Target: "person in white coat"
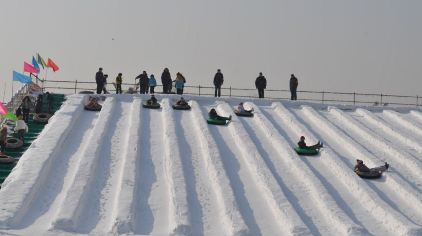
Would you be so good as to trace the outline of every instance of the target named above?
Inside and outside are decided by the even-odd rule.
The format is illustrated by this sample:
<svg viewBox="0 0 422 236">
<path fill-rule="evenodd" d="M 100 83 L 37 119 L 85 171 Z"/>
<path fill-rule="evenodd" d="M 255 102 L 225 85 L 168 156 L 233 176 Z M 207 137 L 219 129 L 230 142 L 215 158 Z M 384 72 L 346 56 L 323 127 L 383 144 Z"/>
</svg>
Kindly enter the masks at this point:
<svg viewBox="0 0 422 236">
<path fill-rule="evenodd" d="M 16 124 L 15 129 L 14 129 L 17 134 L 17 138 L 18 138 L 24 142 L 24 136 L 28 131 L 28 127 L 24 120 L 23 121 L 22 117 L 18 117 L 18 121 L 17 119 Z"/>
</svg>

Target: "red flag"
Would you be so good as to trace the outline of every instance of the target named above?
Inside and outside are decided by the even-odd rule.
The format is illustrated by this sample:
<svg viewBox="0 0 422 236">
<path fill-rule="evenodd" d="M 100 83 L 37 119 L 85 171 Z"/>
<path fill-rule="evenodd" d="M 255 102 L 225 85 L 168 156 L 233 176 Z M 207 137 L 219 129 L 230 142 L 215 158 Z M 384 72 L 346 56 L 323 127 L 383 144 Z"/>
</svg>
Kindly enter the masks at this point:
<svg viewBox="0 0 422 236">
<path fill-rule="evenodd" d="M 49 57 L 48 59 L 47 66 L 53 69 L 54 72 L 57 72 L 55 71 L 59 70 L 59 68 Z"/>
<path fill-rule="evenodd" d="M 38 71 L 36 68 L 29 64 L 25 62 L 24 63 L 24 72 L 32 73 L 37 74 L 39 73 L 39 69 Z"/>
</svg>

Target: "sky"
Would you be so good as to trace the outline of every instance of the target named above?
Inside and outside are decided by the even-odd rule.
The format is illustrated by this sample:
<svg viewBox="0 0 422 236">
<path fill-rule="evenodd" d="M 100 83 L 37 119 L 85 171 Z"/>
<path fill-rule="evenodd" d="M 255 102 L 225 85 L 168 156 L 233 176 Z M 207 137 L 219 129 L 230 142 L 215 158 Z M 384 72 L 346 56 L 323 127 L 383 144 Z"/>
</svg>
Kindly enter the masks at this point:
<svg viewBox="0 0 422 236">
<path fill-rule="evenodd" d="M 61 69 L 57 72 L 48 71 L 46 79 L 63 80 L 94 81 L 95 73 L 101 66 L 112 80 L 121 72 L 125 82 L 133 82 L 135 77 L 144 70 L 160 78 L 163 68 L 168 67 L 173 77 L 179 71 L 186 77 L 187 85 L 211 85 L 216 70 L 221 69 L 225 78 L 224 86 L 254 88 L 254 82 L 259 72 L 264 72 L 270 89 L 288 89 L 290 74 L 294 73 L 299 79 L 299 90 L 384 93 L 408 95 L 422 95 L 422 13 L 422 1 L 418 0 L 240 0 L 179 0 L 175 1 L 153 0 L 16 0 L 0 2 L 0 98 L 9 97 L 12 90 L 12 70 L 22 71 L 24 61 L 30 62 L 33 55 L 39 52 L 46 60 L 49 56 Z M 19 84 L 14 83 L 15 90 Z"/>
</svg>

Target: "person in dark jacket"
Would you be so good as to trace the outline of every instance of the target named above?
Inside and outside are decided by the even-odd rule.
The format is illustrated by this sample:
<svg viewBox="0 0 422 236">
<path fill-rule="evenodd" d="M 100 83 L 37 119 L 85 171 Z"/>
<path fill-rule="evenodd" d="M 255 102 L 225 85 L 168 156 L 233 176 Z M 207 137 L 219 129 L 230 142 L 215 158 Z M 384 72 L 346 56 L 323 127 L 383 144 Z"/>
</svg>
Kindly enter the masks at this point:
<svg viewBox="0 0 422 236">
<path fill-rule="evenodd" d="M 383 172 L 389 169 L 389 164 L 387 162 L 382 166 L 374 168 L 369 168 L 364 164 L 362 160 L 356 159 L 357 163 L 354 168 L 354 171 L 364 172 L 379 171 Z"/>
<path fill-rule="evenodd" d="M 100 67 L 98 72 L 97 72 L 95 77 L 97 86 L 97 94 L 101 94 L 101 93 L 103 89 L 103 80 L 104 76 L 102 70 L 104 70 Z"/>
<path fill-rule="evenodd" d="M 260 72 L 258 77 L 257 78 L 255 82 L 255 85 L 258 90 L 259 99 L 260 98 L 264 98 L 264 89 L 266 89 L 267 82 L 265 77 L 263 76 L 262 72 Z"/>
<path fill-rule="evenodd" d="M 29 121 L 29 116 L 30 110 L 33 106 L 33 104 L 29 96 L 25 96 L 23 100 L 22 101 L 22 105 L 21 103 L 22 108 L 23 118 L 26 123 L 30 122 Z"/>
<path fill-rule="evenodd" d="M 163 93 L 165 93 L 167 94 L 171 92 L 172 82 L 171 75 L 168 68 L 165 68 L 161 76 L 161 80 L 163 87 Z"/>
<path fill-rule="evenodd" d="M 105 74 L 103 77 L 103 82 L 102 86 L 104 94 L 109 94 L 109 93 L 106 87 L 107 83 L 108 74 Z"/>
<path fill-rule="evenodd" d="M 36 101 L 35 109 L 35 113 L 40 113 L 42 112 L 43 104 L 43 95 L 41 94 L 39 94 Z"/>
<path fill-rule="evenodd" d="M 148 89 L 149 79 L 146 71 L 143 71 L 143 73 L 139 75 L 135 78 L 136 79 L 134 80 L 139 79 L 140 93 L 140 94 L 144 94 L 148 93 Z"/>
<path fill-rule="evenodd" d="M 220 69 L 218 69 L 216 75 L 215 73 L 213 84 L 214 82 L 215 90 L 215 97 L 220 97 L 221 95 L 221 86 L 222 86 L 224 81 L 224 77 L 223 74 L 222 74 Z"/>
<path fill-rule="evenodd" d="M 292 75 L 291 73 L 290 83 L 291 99 L 292 100 L 297 100 L 297 94 L 298 80 L 293 73 Z"/>
<path fill-rule="evenodd" d="M 51 114 L 52 114 L 53 107 L 54 103 L 54 99 L 53 95 L 48 92 L 46 92 L 47 103 L 48 107 L 48 113 Z"/>
<path fill-rule="evenodd" d="M 306 137 L 302 136 L 301 135 L 300 140 L 298 143 L 298 146 L 303 149 L 311 149 L 315 150 L 319 149 L 323 147 L 323 143 L 319 141 L 318 142 L 317 144 L 311 146 L 307 146 L 306 141 L 305 143 L 305 138 Z"/>
<path fill-rule="evenodd" d="M 3 154 L 4 153 L 6 148 L 7 132 L 7 126 L 5 125 L 1 125 L 0 128 L 0 150 Z"/>
<path fill-rule="evenodd" d="M 154 95 L 151 95 L 151 97 L 148 101 L 147 99 L 147 104 L 149 105 L 153 105 L 158 103 L 158 102 Z"/>
<path fill-rule="evenodd" d="M 18 117 L 22 116 L 22 108 L 20 105 L 15 112 L 15 116 Z"/>
<path fill-rule="evenodd" d="M 122 77 L 122 73 L 119 73 L 117 77 L 116 78 L 116 94 L 122 94 L 122 90 L 121 87 L 123 78 Z"/>
<path fill-rule="evenodd" d="M 212 108 L 209 113 L 209 118 L 219 120 L 231 120 L 232 116 L 231 118 L 231 114 L 229 117 L 225 117 L 219 116 L 214 108 Z"/>
<path fill-rule="evenodd" d="M 177 94 L 183 95 L 184 85 L 186 81 L 185 77 L 179 72 L 178 72 L 176 76 L 175 85 L 177 92 Z"/>
</svg>

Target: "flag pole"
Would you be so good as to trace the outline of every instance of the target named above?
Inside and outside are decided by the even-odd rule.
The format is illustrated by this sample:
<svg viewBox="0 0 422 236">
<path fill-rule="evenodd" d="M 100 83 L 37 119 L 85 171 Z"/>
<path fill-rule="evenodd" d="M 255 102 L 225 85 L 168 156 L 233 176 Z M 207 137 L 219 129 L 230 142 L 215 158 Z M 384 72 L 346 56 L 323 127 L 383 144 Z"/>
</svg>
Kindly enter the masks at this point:
<svg viewBox="0 0 422 236">
<path fill-rule="evenodd" d="M 5 100 L 3 99 L 5 99 L 6 85 L 6 81 L 4 81 L 3 97 L 2 99 L 3 103 Z"/>
</svg>

